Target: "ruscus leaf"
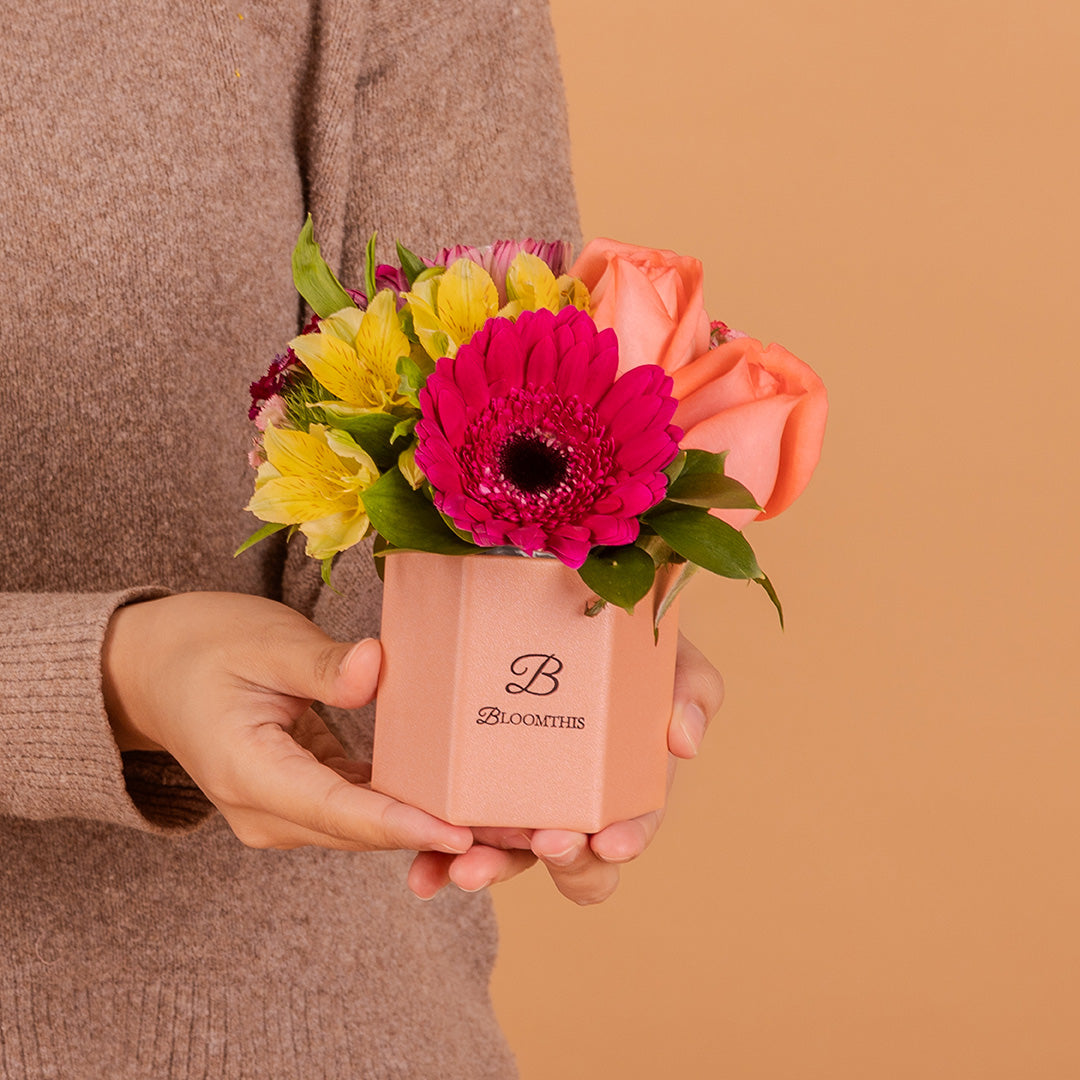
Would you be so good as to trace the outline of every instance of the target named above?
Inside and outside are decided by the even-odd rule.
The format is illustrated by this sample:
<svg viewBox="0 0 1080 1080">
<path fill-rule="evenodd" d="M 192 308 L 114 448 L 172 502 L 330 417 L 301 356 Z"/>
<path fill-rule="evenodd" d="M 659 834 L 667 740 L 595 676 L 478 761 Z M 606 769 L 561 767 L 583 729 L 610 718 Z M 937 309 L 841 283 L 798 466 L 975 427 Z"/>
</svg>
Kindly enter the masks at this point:
<svg viewBox="0 0 1080 1080">
<path fill-rule="evenodd" d="M 377 290 L 376 281 L 376 271 L 375 252 L 377 233 L 373 231 L 366 247 L 364 273 L 366 295 L 369 305 L 374 298 Z"/>
<path fill-rule="evenodd" d="M 309 213 L 292 253 L 292 266 L 293 278 L 296 289 L 314 311 L 323 319 L 344 308 L 357 306 L 342 286 L 321 255 L 319 245 L 314 241 L 312 217 Z"/>
<path fill-rule="evenodd" d="M 425 551 L 451 555 L 475 553 L 478 549 L 460 539 L 448 529 L 433 504 L 419 491 L 413 489 L 396 467 L 385 472 L 362 496 L 363 505 L 377 533 L 394 548 Z"/>
<path fill-rule="evenodd" d="M 425 270 L 426 266 L 422 260 L 398 241 L 396 247 L 399 263 L 411 288 L 417 276 Z"/>
<path fill-rule="evenodd" d="M 394 449 L 391 444 L 397 436 L 394 434 L 401 418 L 391 414 L 379 412 L 373 412 L 354 416 L 344 416 L 334 415 L 328 419 L 331 425 L 348 433 L 364 451 L 368 453 L 380 470 L 390 469 L 395 463 L 401 447 Z"/>
<path fill-rule="evenodd" d="M 754 580 L 763 588 L 776 609 L 780 623 L 781 629 L 784 629 L 784 616 L 782 606 L 778 595 L 775 589 L 767 575 L 763 574 L 758 578 Z"/>
<path fill-rule="evenodd" d="M 684 471 L 669 487 L 666 498 L 672 501 L 702 507 L 713 508 L 762 510 L 751 492 L 738 481 L 721 473 Z"/>
<path fill-rule="evenodd" d="M 702 508 L 686 506 L 667 509 L 667 505 L 659 512 L 650 512 L 646 517 L 649 524 L 673 549 L 689 561 L 721 576 L 737 579 L 759 579 L 762 573 L 750 545 L 740 532 Z"/>
<path fill-rule="evenodd" d="M 238 556 L 252 546 L 264 539 L 288 527 L 287 524 L 268 523 L 264 525 L 246 539 L 234 553 L 234 557 Z"/>
<path fill-rule="evenodd" d="M 585 584 L 602 598 L 632 613 L 636 603 L 649 592 L 655 578 L 655 567 L 652 557 L 645 551 L 633 544 L 618 547 L 594 548 L 578 571 Z"/>
</svg>

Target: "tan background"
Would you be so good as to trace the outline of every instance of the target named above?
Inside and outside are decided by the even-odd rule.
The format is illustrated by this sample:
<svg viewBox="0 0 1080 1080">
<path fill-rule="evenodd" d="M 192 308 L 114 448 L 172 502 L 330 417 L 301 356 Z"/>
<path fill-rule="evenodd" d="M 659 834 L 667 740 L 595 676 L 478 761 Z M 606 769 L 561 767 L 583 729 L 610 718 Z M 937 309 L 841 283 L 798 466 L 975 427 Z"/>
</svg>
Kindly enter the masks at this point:
<svg viewBox="0 0 1080 1080">
<path fill-rule="evenodd" d="M 681 768 L 665 829 L 605 906 L 580 910 L 562 900 L 538 871 L 496 891 L 504 942 L 494 993 L 526 1080 L 668 1077 L 735 1080 L 1070 1079 L 1080 1076 L 1080 729 L 1077 556 L 1080 378 L 1076 305 L 1080 7 L 1071 2 L 793 0 L 747 3 L 555 0 L 585 231 L 696 254 L 704 260 L 709 314 L 796 351 L 826 378 L 832 410 L 823 461 L 806 495 L 781 519 L 751 528 L 751 540 L 786 601 L 789 629 L 782 635 L 759 591 L 699 577 L 683 624 L 726 675 L 729 697 L 698 761 Z"/>
</svg>

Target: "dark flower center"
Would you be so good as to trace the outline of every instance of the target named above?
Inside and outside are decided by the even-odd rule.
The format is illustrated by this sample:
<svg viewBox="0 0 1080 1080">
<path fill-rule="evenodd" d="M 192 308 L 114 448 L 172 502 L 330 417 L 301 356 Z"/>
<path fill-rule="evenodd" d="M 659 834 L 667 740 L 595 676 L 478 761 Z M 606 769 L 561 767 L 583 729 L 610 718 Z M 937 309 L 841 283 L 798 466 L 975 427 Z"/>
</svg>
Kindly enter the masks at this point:
<svg viewBox="0 0 1080 1080">
<path fill-rule="evenodd" d="M 567 456 L 559 446 L 551 444 L 538 434 L 515 433 L 505 440 L 499 452 L 499 468 L 506 480 L 526 494 L 533 494 L 549 491 L 559 486 L 567 476 L 568 468 Z"/>
</svg>

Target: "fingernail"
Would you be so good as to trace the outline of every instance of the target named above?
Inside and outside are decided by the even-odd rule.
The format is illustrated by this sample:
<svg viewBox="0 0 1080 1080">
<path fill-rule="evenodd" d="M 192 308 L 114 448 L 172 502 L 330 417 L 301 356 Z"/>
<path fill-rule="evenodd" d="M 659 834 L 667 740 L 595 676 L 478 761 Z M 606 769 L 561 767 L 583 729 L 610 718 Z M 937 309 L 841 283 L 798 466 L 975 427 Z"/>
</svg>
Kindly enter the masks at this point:
<svg viewBox="0 0 1080 1080">
<path fill-rule="evenodd" d="M 474 888 L 465 888 L 464 886 L 458 885 L 459 890 L 466 893 L 475 893 L 483 890 L 491 885 L 492 879 L 485 880 L 481 885 Z"/>
<path fill-rule="evenodd" d="M 566 866 L 573 862 L 579 855 L 582 849 L 579 845 L 572 845 L 561 852 L 540 856 L 546 862 L 558 866 Z"/>
<path fill-rule="evenodd" d="M 463 854 L 471 849 L 472 843 L 471 841 L 464 845 L 460 844 L 440 843 L 432 845 L 432 849 L 446 853 L 455 854 Z"/>
<path fill-rule="evenodd" d="M 344 675 L 348 668 L 353 657 L 359 648 L 364 644 L 367 639 L 357 643 L 346 653 L 339 666 L 339 674 Z"/>
<path fill-rule="evenodd" d="M 689 702 L 680 708 L 679 725 L 695 756 L 698 752 L 704 736 L 707 722 L 704 712 L 696 702 Z"/>
</svg>

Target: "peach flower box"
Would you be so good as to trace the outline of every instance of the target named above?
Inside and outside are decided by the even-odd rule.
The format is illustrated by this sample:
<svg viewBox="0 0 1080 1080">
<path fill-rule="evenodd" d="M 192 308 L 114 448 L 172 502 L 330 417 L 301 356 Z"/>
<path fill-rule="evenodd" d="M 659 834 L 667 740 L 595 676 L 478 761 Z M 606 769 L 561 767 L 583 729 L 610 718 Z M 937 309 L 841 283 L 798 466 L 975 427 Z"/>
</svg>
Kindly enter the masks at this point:
<svg viewBox="0 0 1080 1080">
<path fill-rule="evenodd" d="M 584 613 L 593 595 L 575 572 L 553 558 L 526 558 L 509 555 L 446 556 L 420 552 L 397 552 L 387 555 L 382 623 L 383 665 L 378 689 L 372 787 L 457 825 L 571 829 L 588 833 L 661 807 L 666 797 L 667 730 L 672 704 L 677 627 L 677 600 L 663 619 L 658 642 L 653 635 L 653 616 L 668 575 L 660 574 L 653 592 L 637 604 L 633 616 L 611 604 L 592 617 Z"/>
</svg>

